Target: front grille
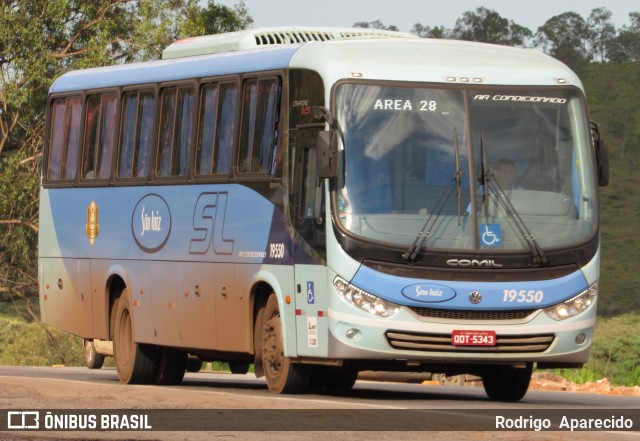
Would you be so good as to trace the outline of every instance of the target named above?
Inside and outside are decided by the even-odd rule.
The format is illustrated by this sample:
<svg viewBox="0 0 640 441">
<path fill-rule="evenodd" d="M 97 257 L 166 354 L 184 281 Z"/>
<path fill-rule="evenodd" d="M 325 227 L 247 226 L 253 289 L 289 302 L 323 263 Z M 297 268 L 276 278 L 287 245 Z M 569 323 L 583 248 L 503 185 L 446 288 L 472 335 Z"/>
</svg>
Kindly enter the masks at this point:
<svg viewBox="0 0 640 441">
<path fill-rule="evenodd" d="M 493 321 L 516 320 L 523 320 L 538 310 L 533 309 L 504 311 L 488 311 L 452 310 L 417 307 L 409 307 L 413 312 L 421 317 L 428 318 L 454 320 L 489 320 Z"/>
<path fill-rule="evenodd" d="M 496 335 L 496 346 L 477 346 L 473 347 L 465 346 L 454 346 L 451 342 L 451 334 L 409 333 L 411 332 L 388 330 L 385 335 L 389 343 L 394 349 L 430 352 L 483 353 L 536 353 L 543 352 L 549 348 L 555 337 L 553 334 L 526 335 Z"/>
</svg>

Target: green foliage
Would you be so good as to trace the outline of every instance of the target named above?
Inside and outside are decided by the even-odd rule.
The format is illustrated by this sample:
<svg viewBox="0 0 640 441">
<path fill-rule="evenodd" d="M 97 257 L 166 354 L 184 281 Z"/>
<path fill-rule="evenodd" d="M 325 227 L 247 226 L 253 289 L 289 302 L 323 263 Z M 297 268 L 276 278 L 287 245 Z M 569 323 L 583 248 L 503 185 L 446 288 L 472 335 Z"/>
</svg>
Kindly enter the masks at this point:
<svg viewBox="0 0 640 441">
<path fill-rule="evenodd" d="M 39 312 L 39 305 L 28 299 L 17 299 L 11 302 L 0 302 L 0 364 L 11 365 L 17 365 L 48 366 L 60 364 L 71 366 L 84 366 L 84 355 L 82 339 L 43 324 L 37 319 Z"/>
<path fill-rule="evenodd" d="M 57 330 L 37 322 L 28 322 L 20 318 L 0 316 L 0 364 L 6 365 L 39 366 L 48 366 L 56 364 L 61 364 L 71 366 L 79 366 L 84 364 L 82 340 L 69 334 Z"/>
<path fill-rule="evenodd" d="M 379 20 L 376 20 L 371 22 L 358 22 L 353 25 L 356 28 L 375 29 L 379 30 L 398 31 L 399 29 L 394 25 L 386 25 Z"/>
<path fill-rule="evenodd" d="M 452 33 L 451 37 L 457 39 L 490 43 L 514 46 L 526 46 L 526 44 L 533 34 L 530 30 L 512 21 L 502 17 L 495 11 L 482 7 L 478 7 L 474 12 L 468 11 L 464 13 L 460 19 L 458 19 Z"/>
<path fill-rule="evenodd" d="M 588 50 L 587 46 L 588 38 L 588 28 L 584 19 L 578 14 L 574 12 L 566 12 L 547 20 L 544 25 L 539 28 L 536 34 L 536 43 L 543 48 L 545 52 L 563 61 L 576 72 L 580 73 L 583 65 L 591 60 L 591 55 Z"/>
<path fill-rule="evenodd" d="M 204 5 L 199 0 L 99 0 L 88 2 L 81 0 L 15 0 L 0 2 L 0 301 L 10 293 L 22 297 L 37 293 L 37 268 L 38 192 L 41 152 L 44 134 L 47 92 L 55 79 L 66 71 L 125 62 L 158 58 L 165 47 L 176 39 L 211 32 L 239 30 L 253 22 L 242 1 L 234 9 L 217 5 L 211 0 Z"/>
<path fill-rule="evenodd" d="M 479 6 L 475 11 L 467 11 L 457 20 L 453 29 L 448 29 L 442 26 L 431 27 L 416 23 L 410 32 L 424 38 L 445 38 L 538 48 L 562 61 L 581 75 L 583 70 L 590 61 L 609 62 L 640 62 L 640 12 L 629 12 L 630 25 L 616 29 L 612 21 L 612 13 L 605 7 L 594 8 L 587 19 L 574 12 L 568 11 L 550 18 L 534 32 L 529 29 L 501 16 L 495 11 Z M 375 22 L 368 23 L 356 23 L 356 26 L 367 27 Z"/>
<path fill-rule="evenodd" d="M 638 262 L 640 262 L 640 234 L 636 220 L 640 215 L 640 117 L 640 102 L 637 98 L 637 92 L 640 88 L 640 71 L 637 66 L 631 63 L 609 63 L 605 64 L 590 64 L 586 70 L 583 79 L 589 103 L 592 119 L 600 124 L 603 138 L 608 141 L 610 161 L 610 185 L 601 189 L 601 220 L 602 262 L 598 309 L 601 315 L 610 316 L 633 310 L 640 310 L 640 287 L 638 283 Z"/>
</svg>

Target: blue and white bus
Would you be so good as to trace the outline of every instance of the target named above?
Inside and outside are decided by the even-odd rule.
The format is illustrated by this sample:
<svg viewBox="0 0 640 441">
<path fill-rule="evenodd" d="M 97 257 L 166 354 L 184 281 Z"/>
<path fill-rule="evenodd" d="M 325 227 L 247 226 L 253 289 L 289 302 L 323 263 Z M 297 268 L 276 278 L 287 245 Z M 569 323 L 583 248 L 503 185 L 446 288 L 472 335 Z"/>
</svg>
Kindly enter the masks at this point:
<svg viewBox="0 0 640 441">
<path fill-rule="evenodd" d="M 229 362 L 232 372 L 247 372 L 251 363 L 274 393 L 300 393 L 311 387 L 352 387 L 360 370 L 406 371 L 478 375 L 492 400 L 518 400 L 525 396 L 533 368 L 581 367 L 588 359 L 594 331 L 600 260 L 598 188 L 608 180 L 606 149 L 590 122 L 581 81 L 564 64 L 536 51 L 465 42 L 421 39 L 401 33 L 351 29 L 271 28 L 187 39 L 168 46 L 162 60 L 69 72 L 57 79 L 50 90 L 40 206 L 39 275 L 42 321 L 86 339 L 90 365 L 112 346 L 119 379 L 124 383 L 178 384 L 190 360 Z"/>
</svg>

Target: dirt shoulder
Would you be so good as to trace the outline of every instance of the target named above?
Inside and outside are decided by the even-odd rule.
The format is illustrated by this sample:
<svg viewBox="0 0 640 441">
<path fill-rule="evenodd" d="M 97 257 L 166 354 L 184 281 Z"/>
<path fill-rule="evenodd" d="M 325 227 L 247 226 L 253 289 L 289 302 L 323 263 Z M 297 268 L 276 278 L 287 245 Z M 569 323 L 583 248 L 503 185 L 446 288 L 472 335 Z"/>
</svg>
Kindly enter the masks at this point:
<svg viewBox="0 0 640 441">
<path fill-rule="evenodd" d="M 582 384 L 577 384 L 569 381 L 561 377 L 548 372 L 540 372 L 533 375 L 530 385 L 529 390 L 559 391 L 576 392 L 625 396 L 640 396 L 640 386 L 629 387 L 627 386 L 615 386 L 611 384 L 607 378 L 601 379 L 594 382 L 589 382 Z"/>
</svg>

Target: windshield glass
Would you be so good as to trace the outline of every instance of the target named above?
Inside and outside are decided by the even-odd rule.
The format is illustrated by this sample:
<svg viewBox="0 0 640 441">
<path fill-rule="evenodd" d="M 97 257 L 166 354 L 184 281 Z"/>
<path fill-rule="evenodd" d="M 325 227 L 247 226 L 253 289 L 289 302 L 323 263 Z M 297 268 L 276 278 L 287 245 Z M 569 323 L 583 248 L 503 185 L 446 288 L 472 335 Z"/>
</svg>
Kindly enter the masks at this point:
<svg viewBox="0 0 640 441">
<path fill-rule="evenodd" d="M 424 248 L 538 250 L 577 243 L 588 238 L 595 232 L 594 184 L 592 179 L 585 111 L 578 93 L 572 90 L 526 89 L 447 89 L 344 83 L 338 87 L 336 97 L 338 125 L 343 134 L 342 177 L 337 193 L 338 220 L 345 229 L 357 236 L 401 246 Z"/>
</svg>

